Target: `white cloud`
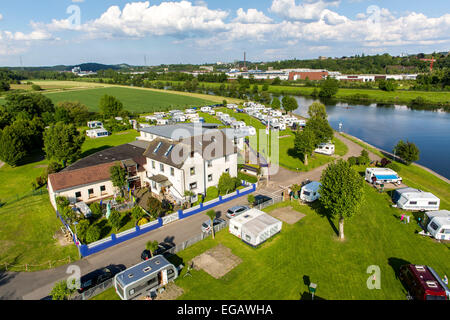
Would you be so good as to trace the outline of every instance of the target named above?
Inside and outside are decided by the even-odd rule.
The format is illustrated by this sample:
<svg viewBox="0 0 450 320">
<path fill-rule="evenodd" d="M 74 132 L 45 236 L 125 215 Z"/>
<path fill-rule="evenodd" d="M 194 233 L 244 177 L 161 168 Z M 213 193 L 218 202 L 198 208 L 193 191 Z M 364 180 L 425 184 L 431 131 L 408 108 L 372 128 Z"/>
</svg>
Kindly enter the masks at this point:
<svg viewBox="0 0 450 320">
<path fill-rule="evenodd" d="M 242 8 L 239 8 L 236 13 L 237 13 L 237 17 L 232 21 L 243 23 L 271 23 L 273 20 L 265 15 L 264 13 L 255 9 L 248 9 L 246 13 Z"/>
<path fill-rule="evenodd" d="M 272 4 L 269 10 L 274 13 L 286 19 L 302 21 L 311 21 L 320 19 L 324 9 L 330 6 L 338 6 L 340 1 L 336 0 L 309 0 L 304 3 L 297 5 L 295 0 L 273 0 Z"/>
<path fill-rule="evenodd" d="M 3 18 L 3 16 L 4 15 L 0 14 L 0 20 L 4 19 Z"/>
</svg>

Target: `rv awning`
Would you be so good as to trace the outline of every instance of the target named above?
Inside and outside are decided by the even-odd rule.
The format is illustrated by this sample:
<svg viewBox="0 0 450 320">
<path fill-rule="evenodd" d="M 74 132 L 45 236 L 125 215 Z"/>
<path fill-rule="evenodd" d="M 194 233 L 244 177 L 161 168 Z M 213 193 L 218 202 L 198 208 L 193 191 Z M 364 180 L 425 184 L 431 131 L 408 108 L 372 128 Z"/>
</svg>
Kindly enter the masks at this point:
<svg viewBox="0 0 450 320">
<path fill-rule="evenodd" d="M 390 180 L 397 179 L 399 178 L 395 175 L 376 175 L 374 176 L 378 179 L 376 180 Z"/>
</svg>

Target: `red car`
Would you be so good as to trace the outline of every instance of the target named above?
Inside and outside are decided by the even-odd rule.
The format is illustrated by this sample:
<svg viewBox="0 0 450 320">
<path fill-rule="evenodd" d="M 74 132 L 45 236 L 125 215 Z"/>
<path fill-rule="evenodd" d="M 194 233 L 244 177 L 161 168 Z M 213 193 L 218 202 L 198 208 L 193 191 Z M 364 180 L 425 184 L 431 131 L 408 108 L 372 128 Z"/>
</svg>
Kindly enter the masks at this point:
<svg viewBox="0 0 450 320">
<path fill-rule="evenodd" d="M 400 273 L 399 277 L 413 299 L 420 300 L 447 300 L 447 291 L 448 289 L 433 269 L 427 266 L 409 264 L 411 265 L 405 265 L 400 268 Z"/>
</svg>

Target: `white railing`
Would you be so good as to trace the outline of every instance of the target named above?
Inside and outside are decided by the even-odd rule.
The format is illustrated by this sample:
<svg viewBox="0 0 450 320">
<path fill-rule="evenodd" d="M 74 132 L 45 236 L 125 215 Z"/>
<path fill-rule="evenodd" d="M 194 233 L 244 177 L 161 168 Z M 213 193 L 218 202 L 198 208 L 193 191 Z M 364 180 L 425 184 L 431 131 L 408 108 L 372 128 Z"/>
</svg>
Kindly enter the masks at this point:
<svg viewBox="0 0 450 320">
<path fill-rule="evenodd" d="M 89 244 L 86 246 L 90 249 L 99 245 L 107 242 L 112 241 L 112 240 L 111 236 L 109 236 L 105 238 Z"/>
<path fill-rule="evenodd" d="M 146 224 L 140 226 L 138 227 L 142 230 L 155 225 L 159 223 L 159 221 L 157 220 L 153 220 L 155 221 L 152 221 Z"/>
</svg>

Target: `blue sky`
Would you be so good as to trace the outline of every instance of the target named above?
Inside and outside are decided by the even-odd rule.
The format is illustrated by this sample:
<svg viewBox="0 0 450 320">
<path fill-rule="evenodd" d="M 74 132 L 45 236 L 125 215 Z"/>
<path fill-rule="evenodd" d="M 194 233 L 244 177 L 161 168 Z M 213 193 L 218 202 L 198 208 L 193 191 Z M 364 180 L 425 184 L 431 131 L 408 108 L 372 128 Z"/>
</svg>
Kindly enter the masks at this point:
<svg viewBox="0 0 450 320">
<path fill-rule="evenodd" d="M 25 66 L 72 64 L 88 62 L 143 64 L 145 55 L 150 66 L 165 63 L 181 63 L 230 62 L 243 58 L 243 51 L 247 52 L 248 59 L 254 61 L 269 61 L 293 58 L 301 59 L 312 58 L 322 55 L 335 57 L 343 55 L 389 53 L 394 54 L 441 51 L 448 51 L 450 40 L 450 13 L 448 0 L 435 0 L 430 2 L 405 0 L 271 0 L 255 1 L 219 0 L 161 1 L 93 0 L 45 0 L 37 1 L 24 0 L 4 2 L 0 8 L 0 66 L 19 66 L 21 58 Z M 76 6 L 71 12 L 67 13 L 68 6 Z"/>
</svg>

